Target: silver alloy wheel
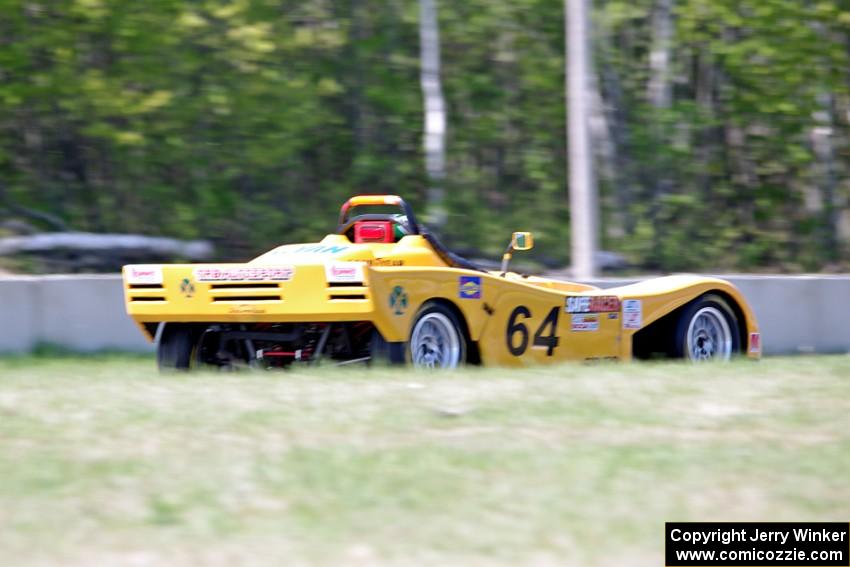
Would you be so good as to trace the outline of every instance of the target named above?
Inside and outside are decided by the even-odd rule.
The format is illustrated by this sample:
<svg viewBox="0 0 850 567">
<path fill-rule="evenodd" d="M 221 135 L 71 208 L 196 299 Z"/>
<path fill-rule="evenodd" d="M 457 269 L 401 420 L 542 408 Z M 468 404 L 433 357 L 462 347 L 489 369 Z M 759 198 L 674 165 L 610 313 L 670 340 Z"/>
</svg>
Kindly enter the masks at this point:
<svg viewBox="0 0 850 567">
<path fill-rule="evenodd" d="M 726 316 L 716 307 L 707 306 L 698 310 L 690 320 L 685 339 L 685 351 L 687 356 L 694 361 L 719 360 L 728 361 L 732 353 L 732 334 Z"/>
<path fill-rule="evenodd" d="M 457 367 L 461 358 L 461 338 L 459 332 L 451 320 L 445 314 L 437 312 L 427 313 L 417 320 L 412 333 L 410 346 L 413 364 L 417 367 L 449 369 Z"/>
</svg>

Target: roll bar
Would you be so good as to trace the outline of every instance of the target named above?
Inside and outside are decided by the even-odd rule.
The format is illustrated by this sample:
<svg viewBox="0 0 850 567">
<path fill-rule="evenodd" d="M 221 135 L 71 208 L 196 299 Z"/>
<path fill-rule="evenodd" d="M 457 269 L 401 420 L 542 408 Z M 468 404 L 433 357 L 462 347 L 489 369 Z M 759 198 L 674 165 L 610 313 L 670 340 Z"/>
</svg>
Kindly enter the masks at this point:
<svg viewBox="0 0 850 567">
<path fill-rule="evenodd" d="M 362 206 L 398 206 L 406 216 L 410 233 L 416 235 L 421 234 L 418 223 L 411 207 L 400 196 L 394 195 L 360 195 L 348 199 L 342 206 L 340 212 L 338 232 L 349 222 L 348 214 L 351 208 Z"/>
</svg>

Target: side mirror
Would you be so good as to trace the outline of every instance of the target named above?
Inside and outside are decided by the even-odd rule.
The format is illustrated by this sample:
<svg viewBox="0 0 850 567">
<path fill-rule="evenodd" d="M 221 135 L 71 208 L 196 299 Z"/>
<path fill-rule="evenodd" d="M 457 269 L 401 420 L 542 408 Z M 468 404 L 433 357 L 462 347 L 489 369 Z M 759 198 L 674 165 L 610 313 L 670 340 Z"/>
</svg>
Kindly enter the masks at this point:
<svg viewBox="0 0 850 567">
<path fill-rule="evenodd" d="M 531 232 L 513 232 L 511 241 L 503 255 L 501 267 L 501 277 L 505 276 L 507 272 L 509 263 L 512 257 L 512 251 L 517 250 L 523 251 L 533 249 L 533 236 Z"/>
<path fill-rule="evenodd" d="M 514 250 L 518 250 L 523 251 L 532 249 L 534 245 L 533 238 L 533 234 L 530 232 L 514 232 L 512 235 L 511 248 Z"/>
</svg>

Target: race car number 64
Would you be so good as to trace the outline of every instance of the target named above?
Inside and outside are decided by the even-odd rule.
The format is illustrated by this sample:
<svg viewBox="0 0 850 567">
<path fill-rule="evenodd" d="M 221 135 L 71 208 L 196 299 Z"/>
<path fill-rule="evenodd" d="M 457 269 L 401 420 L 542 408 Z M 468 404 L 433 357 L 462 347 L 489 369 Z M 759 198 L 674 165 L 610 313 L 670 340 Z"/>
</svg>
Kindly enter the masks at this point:
<svg viewBox="0 0 850 567">
<path fill-rule="evenodd" d="M 522 356 L 527 349 L 529 340 L 529 332 L 527 326 L 522 322 L 517 320 L 521 317 L 524 319 L 531 318 L 532 314 L 528 307 L 520 305 L 513 310 L 508 319 L 506 333 L 506 341 L 509 352 L 514 356 Z M 556 334 L 560 307 L 556 306 L 551 309 L 536 331 L 533 338 L 533 346 L 547 347 L 546 356 L 552 356 L 555 348 L 559 345 L 559 338 Z M 520 336 L 517 344 L 516 335 Z"/>
</svg>

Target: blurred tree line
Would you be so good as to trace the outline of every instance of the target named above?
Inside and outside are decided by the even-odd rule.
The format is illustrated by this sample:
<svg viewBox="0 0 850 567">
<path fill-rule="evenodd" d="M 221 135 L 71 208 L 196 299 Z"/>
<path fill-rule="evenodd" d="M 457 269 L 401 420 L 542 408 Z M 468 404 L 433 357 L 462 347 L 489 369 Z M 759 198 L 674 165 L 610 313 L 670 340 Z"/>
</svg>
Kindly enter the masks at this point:
<svg viewBox="0 0 850 567">
<path fill-rule="evenodd" d="M 25 208 L 46 213 L 77 230 L 144 233 L 215 240 L 223 258 L 244 258 L 280 242 L 315 240 L 333 228 L 339 203 L 355 193 L 397 193 L 424 207 L 427 183 L 422 148 L 422 98 L 419 82 L 418 6 L 416 0 L 49 0 L 6 0 L 0 8 L 0 208 L 0 216 Z M 847 268 L 850 257 L 850 5 L 844 0 L 594 0 L 595 80 L 593 125 L 602 198 L 603 248 L 623 253 L 636 267 L 647 269 L 749 269 L 810 270 Z M 455 246 L 497 257 L 512 229 L 535 230 L 539 258 L 562 264 L 568 261 L 569 216 L 566 191 L 563 0 L 468 0 L 439 3 L 443 79 L 448 115 L 445 237 Z"/>
</svg>

